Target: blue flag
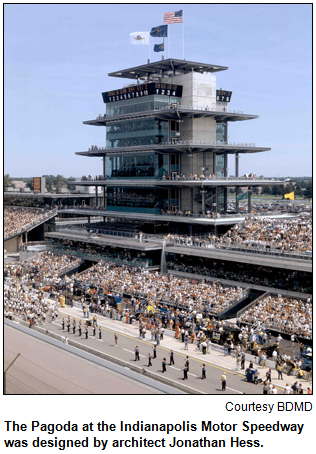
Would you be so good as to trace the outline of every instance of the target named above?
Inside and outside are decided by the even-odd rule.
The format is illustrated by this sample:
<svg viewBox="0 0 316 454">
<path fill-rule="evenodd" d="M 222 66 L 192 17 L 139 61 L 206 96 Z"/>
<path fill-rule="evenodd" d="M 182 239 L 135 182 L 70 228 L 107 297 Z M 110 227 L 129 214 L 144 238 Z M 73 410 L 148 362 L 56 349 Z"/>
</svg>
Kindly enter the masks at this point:
<svg viewBox="0 0 316 454">
<path fill-rule="evenodd" d="M 154 52 L 157 52 L 164 51 L 164 45 L 163 43 L 161 44 L 155 44 L 154 47 Z"/>
<path fill-rule="evenodd" d="M 167 37 L 168 35 L 168 25 L 162 25 L 160 26 L 151 28 L 150 35 L 153 37 Z"/>
</svg>

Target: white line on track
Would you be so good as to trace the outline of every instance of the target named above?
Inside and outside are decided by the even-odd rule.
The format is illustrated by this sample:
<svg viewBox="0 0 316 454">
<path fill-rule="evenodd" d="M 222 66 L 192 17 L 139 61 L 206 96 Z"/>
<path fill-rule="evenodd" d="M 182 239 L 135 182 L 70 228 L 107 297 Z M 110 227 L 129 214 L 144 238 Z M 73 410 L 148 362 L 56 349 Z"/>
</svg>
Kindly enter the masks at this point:
<svg viewBox="0 0 316 454">
<path fill-rule="evenodd" d="M 128 350 L 124 348 L 122 349 L 126 351 L 134 354 L 136 352 Z M 145 357 L 145 356 L 140 354 L 139 356 L 142 357 L 146 358 Z"/>
<path fill-rule="evenodd" d="M 188 375 L 191 375 L 196 377 L 198 375 L 193 374 L 188 372 Z"/>
<path fill-rule="evenodd" d="M 179 370 L 181 369 L 171 366 L 168 367 L 178 370 Z"/>
<path fill-rule="evenodd" d="M 237 390 L 227 387 L 226 388 L 228 389 L 238 393 L 242 394 L 244 393 Z"/>
</svg>

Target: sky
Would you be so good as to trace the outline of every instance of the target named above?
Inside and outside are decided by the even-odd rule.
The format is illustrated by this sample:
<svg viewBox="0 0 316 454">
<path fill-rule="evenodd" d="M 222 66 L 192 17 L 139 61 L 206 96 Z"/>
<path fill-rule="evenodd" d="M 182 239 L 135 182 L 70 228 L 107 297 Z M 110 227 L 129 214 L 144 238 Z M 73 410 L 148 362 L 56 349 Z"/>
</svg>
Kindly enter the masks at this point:
<svg viewBox="0 0 316 454">
<path fill-rule="evenodd" d="M 113 89 L 119 89 L 130 80 L 110 77 L 108 73 L 146 63 L 148 56 L 148 46 L 134 46 L 129 43 L 129 33 L 148 30 L 163 23 L 163 13 L 183 9 L 184 23 L 185 60 L 227 66 L 229 70 L 216 73 L 217 87 L 233 91 L 229 108 L 260 116 L 257 120 L 229 123 L 229 142 L 251 142 L 259 146 L 272 148 L 269 152 L 244 155 L 240 158 L 240 174 L 251 173 L 267 176 L 312 176 L 312 6 L 308 4 L 177 4 L 157 5 L 139 4 L 120 5 L 110 4 L 5 4 L 4 9 L 4 172 L 16 177 L 27 177 L 62 174 L 66 177 L 102 173 L 101 158 L 90 158 L 74 155 L 78 151 L 85 151 L 93 144 L 105 147 L 105 128 L 83 125 L 83 121 L 94 119 L 106 110 L 100 93 Z M 182 59 L 182 24 L 172 24 L 170 28 L 170 57 Z M 151 38 L 151 61 L 161 60 L 161 53 L 153 53 L 154 43 L 161 43 L 159 39 Z M 229 157 L 229 174 L 234 174 L 234 161 Z"/>
</svg>

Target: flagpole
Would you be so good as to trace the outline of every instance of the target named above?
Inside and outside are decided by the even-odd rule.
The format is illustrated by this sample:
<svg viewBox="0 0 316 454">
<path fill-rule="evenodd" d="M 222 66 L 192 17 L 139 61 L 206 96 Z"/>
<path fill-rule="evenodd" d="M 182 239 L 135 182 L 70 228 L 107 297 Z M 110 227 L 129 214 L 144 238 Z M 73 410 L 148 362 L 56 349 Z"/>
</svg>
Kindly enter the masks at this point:
<svg viewBox="0 0 316 454">
<path fill-rule="evenodd" d="M 164 35 L 163 37 L 163 60 L 165 56 L 164 43 Z"/>
<path fill-rule="evenodd" d="M 183 52 L 183 61 L 184 59 L 184 10 L 182 13 L 182 36 Z"/>
<path fill-rule="evenodd" d="M 170 30 L 168 26 L 168 58 L 170 58 Z"/>
<path fill-rule="evenodd" d="M 149 35 L 149 64 L 150 62 L 150 33 Z"/>
</svg>

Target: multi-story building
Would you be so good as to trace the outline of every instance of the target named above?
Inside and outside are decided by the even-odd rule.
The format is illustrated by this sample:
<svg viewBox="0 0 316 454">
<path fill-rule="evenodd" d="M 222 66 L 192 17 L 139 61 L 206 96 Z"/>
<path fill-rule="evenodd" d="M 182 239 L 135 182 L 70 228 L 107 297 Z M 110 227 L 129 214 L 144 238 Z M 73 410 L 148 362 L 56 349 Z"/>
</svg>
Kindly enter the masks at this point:
<svg viewBox="0 0 316 454">
<path fill-rule="evenodd" d="M 83 124 L 106 127 L 106 147 L 95 146 L 86 151 L 75 153 L 87 157 L 101 157 L 103 161 L 103 172 L 97 181 L 86 180 L 74 183 L 83 186 L 103 186 L 103 208 L 108 216 L 117 220 L 134 219 L 153 222 L 156 231 L 162 231 L 159 225 L 167 220 L 169 224 L 168 230 L 188 233 L 201 232 L 201 225 L 205 225 L 202 231 L 209 231 L 212 225 L 218 225 L 218 217 L 227 213 L 227 190 L 232 187 L 236 193 L 236 212 L 239 212 L 239 196 L 241 187 L 248 189 L 248 210 L 251 210 L 251 187 L 275 184 L 280 182 L 256 178 L 254 175 L 239 177 L 239 159 L 243 156 L 246 160 L 247 154 L 268 151 L 268 147 L 259 147 L 252 143 L 232 143 L 228 141 L 228 128 L 230 122 L 254 119 L 259 116 L 230 110 L 229 105 L 233 92 L 217 88 L 215 73 L 229 69 L 222 66 L 170 59 L 112 72 L 108 76 L 136 80 L 132 84 L 101 94 L 106 105 L 106 114 Z M 235 167 L 233 175 L 229 175 L 228 154 L 235 156 Z M 236 222 L 227 218 L 221 220 L 222 225 Z"/>
<path fill-rule="evenodd" d="M 250 174 L 239 176 L 239 159 L 247 159 L 247 154 L 271 150 L 251 143 L 229 143 L 228 130 L 230 122 L 249 120 L 258 116 L 230 110 L 231 91 L 220 89 L 216 83 L 216 73 L 228 69 L 224 67 L 181 60 L 170 59 L 114 72 L 111 76 L 135 81 L 118 89 L 102 93 L 106 113 L 83 124 L 106 127 L 106 147 L 96 146 L 76 154 L 88 158 L 102 158 L 103 168 L 95 178 L 88 176 L 72 184 L 95 188 L 94 206 L 64 208 L 58 212 L 60 216 L 88 216 L 88 227 L 74 230 L 65 229 L 67 220 L 57 231 L 46 235 L 48 248 L 57 252 L 67 251 L 91 261 L 110 260 L 119 263 L 142 266 L 188 277 L 192 272 L 196 276 L 220 279 L 225 285 L 238 285 L 262 292 L 271 288 L 295 297 L 311 293 L 311 261 L 293 257 L 274 256 L 248 252 L 232 252 L 214 248 L 189 247 L 162 241 L 158 234 L 176 233 L 187 234 L 222 233 L 231 225 L 241 221 L 251 210 L 251 188 L 282 183 Z M 228 188 L 235 192 L 235 211 L 228 210 Z M 248 210 L 239 213 L 239 199 L 248 197 Z M 228 154 L 234 155 L 235 170 L 228 172 Z M 102 219 L 97 224 L 91 218 L 97 215 Z M 279 217 L 292 216 L 286 213 Z"/>
</svg>

